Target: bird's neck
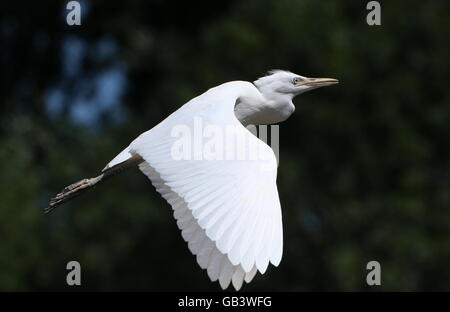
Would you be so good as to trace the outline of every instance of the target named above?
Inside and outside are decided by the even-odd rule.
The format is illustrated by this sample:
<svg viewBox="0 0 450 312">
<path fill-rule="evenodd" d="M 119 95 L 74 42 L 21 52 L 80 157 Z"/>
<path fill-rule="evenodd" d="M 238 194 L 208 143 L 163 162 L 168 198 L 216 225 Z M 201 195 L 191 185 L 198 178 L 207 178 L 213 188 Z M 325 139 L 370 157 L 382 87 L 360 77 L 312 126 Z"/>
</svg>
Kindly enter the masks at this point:
<svg viewBox="0 0 450 312">
<path fill-rule="evenodd" d="M 275 124 L 285 120 L 294 112 L 295 108 L 292 102 L 293 97 L 289 94 L 268 95 L 262 94 L 262 97 L 258 98 L 250 97 L 241 97 L 235 107 L 235 114 L 238 119 L 244 126 L 251 124 L 255 125 L 266 124 Z"/>
<path fill-rule="evenodd" d="M 277 94 L 270 93 L 272 94 L 264 95 L 263 93 L 263 95 L 267 102 L 267 105 L 271 105 L 275 107 L 281 107 L 281 108 L 293 105 L 292 101 L 293 99 L 293 95 L 289 93 L 275 93 Z"/>
<path fill-rule="evenodd" d="M 273 115 L 274 122 L 271 123 L 277 123 L 281 122 L 285 120 L 295 111 L 295 107 L 292 101 L 293 99 L 293 95 L 288 93 L 277 93 L 276 95 L 272 94 L 265 96 L 266 100 L 265 105 L 269 107 L 276 112 Z"/>
</svg>

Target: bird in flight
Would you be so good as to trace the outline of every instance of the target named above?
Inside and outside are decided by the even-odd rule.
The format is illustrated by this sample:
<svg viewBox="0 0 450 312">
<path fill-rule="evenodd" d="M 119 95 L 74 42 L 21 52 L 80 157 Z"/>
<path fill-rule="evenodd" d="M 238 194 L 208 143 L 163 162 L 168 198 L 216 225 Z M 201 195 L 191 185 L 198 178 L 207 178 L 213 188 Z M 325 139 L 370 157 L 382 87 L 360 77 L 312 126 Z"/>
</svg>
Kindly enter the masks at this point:
<svg viewBox="0 0 450 312">
<path fill-rule="evenodd" d="M 211 89 L 189 101 L 153 128 L 143 133 L 106 165 L 99 176 L 77 182 L 65 188 L 51 200 L 45 212 L 49 212 L 61 204 L 125 169 L 137 167 L 149 178 L 153 186 L 171 206 L 182 236 L 201 268 L 206 270 L 211 281 L 219 281 L 221 288 L 226 289 L 231 283 L 236 290 L 240 289 L 244 281 L 249 283 L 259 271 L 262 275 L 266 272 L 269 262 L 276 266 L 281 262 L 283 241 L 281 208 L 276 184 L 277 162 L 274 153 L 270 147 L 250 132 L 245 126 L 275 124 L 285 120 L 296 110 L 292 100 L 297 95 L 320 87 L 336 84 L 338 80 L 330 78 L 308 78 L 288 71 L 274 70 L 253 82 L 239 81 L 227 82 Z M 241 138 L 234 140 L 222 139 L 233 129 L 232 135 Z M 205 143 L 205 139 L 215 137 L 214 144 Z M 198 144 L 192 148 L 189 141 Z M 199 123 L 204 126 L 199 131 Z"/>
</svg>

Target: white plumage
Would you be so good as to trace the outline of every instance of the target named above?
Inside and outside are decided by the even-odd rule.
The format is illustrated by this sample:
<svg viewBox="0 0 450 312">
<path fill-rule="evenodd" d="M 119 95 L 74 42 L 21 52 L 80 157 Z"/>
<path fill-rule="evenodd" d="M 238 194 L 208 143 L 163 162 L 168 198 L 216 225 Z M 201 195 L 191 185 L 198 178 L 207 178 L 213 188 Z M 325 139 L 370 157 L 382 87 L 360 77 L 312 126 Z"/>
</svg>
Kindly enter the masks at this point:
<svg viewBox="0 0 450 312">
<path fill-rule="evenodd" d="M 244 280 L 250 282 L 258 271 L 264 274 L 269 263 L 278 266 L 282 255 L 282 225 L 280 205 L 276 185 L 277 163 L 272 149 L 248 131 L 234 116 L 234 106 L 238 98 L 243 94 L 255 97 L 262 97 L 255 86 L 247 82 L 231 82 L 212 89 L 190 101 L 154 128 L 144 133 L 134 141 L 106 167 L 112 167 L 135 154 L 139 155 L 144 161 L 139 166 L 140 170 L 149 177 L 154 187 L 172 207 L 177 224 L 190 250 L 196 257 L 200 267 L 207 270 L 208 275 L 212 281 L 218 280 L 222 288 L 227 288 L 231 281 L 235 289 L 240 289 Z M 256 146 L 263 155 L 257 160 L 174 160 L 171 154 L 171 148 L 177 138 L 172 136 L 171 132 L 174 127 L 181 124 L 193 128 L 194 119 L 200 117 L 205 125 L 210 123 L 220 127 L 235 126 L 247 140 L 249 146 Z"/>
<path fill-rule="evenodd" d="M 277 267 L 281 260 L 283 247 L 282 222 L 280 203 L 276 186 L 277 162 L 272 149 L 246 129 L 245 125 L 274 124 L 285 120 L 296 110 L 291 100 L 298 94 L 320 87 L 337 83 L 336 79 L 324 78 L 309 78 L 284 71 L 271 71 L 269 75 L 258 79 L 254 83 L 239 81 L 229 82 L 211 89 L 188 102 L 152 129 L 142 134 L 112 160 L 98 177 L 82 180 L 67 187 L 51 200 L 47 212 L 105 179 L 125 169 L 136 165 L 148 177 L 155 188 L 172 207 L 174 215 L 182 236 L 201 268 L 206 270 L 211 281 L 218 281 L 224 290 L 231 283 L 236 290 L 241 289 L 244 280 L 248 283 L 254 278 L 257 272 L 265 273 L 270 262 Z M 219 140 L 215 148 L 226 153 L 221 156 L 206 157 L 205 149 L 194 150 L 192 157 L 173 157 L 178 138 L 173 132 L 178 126 L 194 132 L 193 140 L 203 144 L 204 137 L 198 138 L 198 120 L 205 126 L 200 134 L 227 133 L 227 129 L 233 129 L 233 134 L 243 140 Z"/>
</svg>

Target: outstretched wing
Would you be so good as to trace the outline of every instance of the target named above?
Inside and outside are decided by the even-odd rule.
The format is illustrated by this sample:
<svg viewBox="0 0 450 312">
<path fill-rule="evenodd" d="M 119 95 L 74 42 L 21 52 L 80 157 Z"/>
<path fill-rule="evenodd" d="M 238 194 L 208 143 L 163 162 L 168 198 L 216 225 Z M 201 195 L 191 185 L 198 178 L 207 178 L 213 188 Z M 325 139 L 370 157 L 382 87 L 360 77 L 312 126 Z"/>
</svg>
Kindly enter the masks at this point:
<svg viewBox="0 0 450 312">
<path fill-rule="evenodd" d="M 173 208 L 174 215 L 191 252 L 195 255 L 201 268 L 206 269 L 211 281 L 219 280 L 221 287 L 225 289 L 231 282 L 238 291 L 244 280 L 250 282 L 257 272 L 264 273 L 269 263 L 278 266 L 282 255 L 282 222 L 280 204 L 276 184 L 277 163 L 273 152 L 270 147 L 250 133 L 234 116 L 234 104 L 239 96 L 260 96 L 259 92 L 251 83 L 241 82 L 231 82 L 212 89 L 190 101 L 154 128 L 138 137 L 130 146 L 128 151 L 131 155 L 137 154 L 145 160 L 140 166 L 141 171 L 148 176 L 157 190 Z M 213 157 L 205 155 L 205 148 L 209 141 L 205 136 L 207 126 L 213 126 L 216 136 L 216 142 L 221 142 L 223 153 L 216 153 Z M 181 158 L 175 155 L 182 139 L 192 141 L 191 154 Z M 181 138 L 174 129 L 188 130 L 190 137 Z M 241 142 L 238 148 L 236 142 L 228 138 L 230 128 L 234 137 Z M 240 149 L 243 154 L 227 154 L 230 149 Z M 220 135 L 225 135 L 222 141 Z"/>
</svg>

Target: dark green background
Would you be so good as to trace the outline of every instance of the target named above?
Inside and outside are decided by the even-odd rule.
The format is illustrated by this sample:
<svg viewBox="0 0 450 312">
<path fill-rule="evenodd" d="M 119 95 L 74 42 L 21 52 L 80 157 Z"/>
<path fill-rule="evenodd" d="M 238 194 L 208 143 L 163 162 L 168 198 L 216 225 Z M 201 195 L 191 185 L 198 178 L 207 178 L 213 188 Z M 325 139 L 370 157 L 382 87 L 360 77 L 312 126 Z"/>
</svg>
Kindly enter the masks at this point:
<svg viewBox="0 0 450 312">
<path fill-rule="evenodd" d="M 66 23 L 65 1 L 2 2 L 0 13 L 0 290 L 75 290 L 66 285 L 66 262 L 78 260 L 82 267 L 82 290 L 220 290 L 218 283 L 211 283 L 188 250 L 173 219 L 171 209 L 152 187 L 146 177 L 136 170 L 121 175 L 48 215 L 43 215 L 43 209 L 52 195 L 64 186 L 84 177 L 94 176 L 135 137 L 156 124 L 186 101 L 211 87 L 230 80 L 253 80 L 273 68 L 287 69 L 305 76 L 339 78 L 340 85 L 307 93 L 295 99 L 296 113 L 280 126 L 280 163 L 278 181 L 284 224 L 284 257 L 278 269 L 271 267 L 264 276 L 259 275 L 243 290 L 266 291 L 450 290 L 450 102 L 448 97 L 450 64 L 450 1 L 382 1 L 382 26 L 366 25 L 366 1 L 267 0 L 198 3 L 191 1 L 82 1 L 82 25 L 70 27 Z M 378 260 L 382 267 L 382 286 L 371 288 L 366 285 L 366 262 Z M 120 73 L 123 93 L 111 100 L 106 97 L 119 87 L 113 83 L 100 91 L 97 81 L 112 70 Z M 57 109 L 49 105 L 56 89 L 59 97 Z M 77 118 L 76 109 L 80 102 L 87 103 L 81 110 L 83 118 Z M 82 55 L 68 43 L 82 46 Z"/>
</svg>

